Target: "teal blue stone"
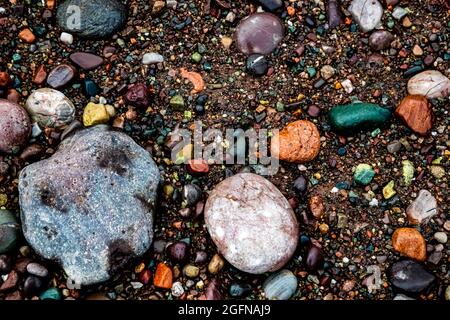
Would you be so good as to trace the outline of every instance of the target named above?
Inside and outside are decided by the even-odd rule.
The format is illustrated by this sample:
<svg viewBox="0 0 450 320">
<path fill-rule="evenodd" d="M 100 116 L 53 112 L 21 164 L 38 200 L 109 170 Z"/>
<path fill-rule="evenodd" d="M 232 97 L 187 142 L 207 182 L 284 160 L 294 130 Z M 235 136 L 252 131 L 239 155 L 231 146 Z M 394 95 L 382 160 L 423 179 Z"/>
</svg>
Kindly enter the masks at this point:
<svg viewBox="0 0 450 320">
<path fill-rule="evenodd" d="M 334 131 L 340 134 L 347 135 L 363 130 L 366 130 L 380 127 L 385 125 L 391 117 L 391 111 L 383 108 L 376 104 L 356 102 L 351 104 L 334 106 L 329 113 L 329 122 Z"/>
<path fill-rule="evenodd" d="M 308 74 L 310 78 L 313 78 L 316 74 L 317 73 L 315 68 L 313 67 L 308 67 L 307 70 Z"/>
<path fill-rule="evenodd" d="M 47 290 L 40 295 L 40 300 L 60 300 L 62 299 L 62 295 L 59 289 L 55 288 L 51 288 Z"/>
<path fill-rule="evenodd" d="M 354 173 L 354 180 L 357 184 L 364 185 L 368 185 L 372 180 L 375 175 L 375 172 L 370 165 L 366 164 L 359 164 L 356 169 Z"/>
</svg>

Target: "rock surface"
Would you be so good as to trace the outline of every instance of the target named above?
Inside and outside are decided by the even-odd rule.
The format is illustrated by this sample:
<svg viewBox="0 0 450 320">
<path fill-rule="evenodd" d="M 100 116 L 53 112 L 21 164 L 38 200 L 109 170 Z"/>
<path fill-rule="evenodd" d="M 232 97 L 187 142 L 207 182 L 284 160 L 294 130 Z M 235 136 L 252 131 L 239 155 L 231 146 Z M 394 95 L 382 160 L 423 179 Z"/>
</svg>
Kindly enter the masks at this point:
<svg viewBox="0 0 450 320">
<path fill-rule="evenodd" d="M 411 228 L 399 228 L 392 234 L 392 243 L 394 250 L 398 252 L 402 255 L 418 261 L 426 261 L 426 244 L 425 240 L 418 230 Z"/>
<path fill-rule="evenodd" d="M 393 286 L 407 293 L 414 294 L 418 294 L 424 291 L 430 287 L 435 280 L 435 276 L 426 270 L 423 266 L 416 262 L 409 260 L 404 260 L 394 264 L 391 268 L 389 274 L 389 279 Z"/>
<path fill-rule="evenodd" d="M 32 92 L 32 93 L 28 98 L 26 102 L 26 109 L 30 115 L 33 121 L 37 122 L 42 128 L 50 127 L 51 128 L 59 128 L 70 124 L 75 118 L 75 107 L 71 101 L 61 92 L 50 88 L 42 88 Z"/>
<path fill-rule="evenodd" d="M 406 211 L 408 218 L 410 222 L 416 224 L 420 224 L 427 221 L 438 213 L 437 206 L 437 202 L 434 196 L 427 190 L 420 190 L 420 191 L 416 199 L 408 206 Z"/>
<path fill-rule="evenodd" d="M 243 53 L 248 55 L 253 54 L 269 54 L 276 48 L 283 38 L 284 34 L 284 28 L 279 18 L 271 13 L 255 13 L 242 20 L 236 30 L 235 37 L 239 50 Z"/>
<path fill-rule="evenodd" d="M 369 38 L 369 45 L 373 50 L 378 51 L 382 50 L 387 49 L 389 48 L 391 43 L 394 39 L 394 36 L 388 31 L 384 30 L 380 30 L 372 33 Z"/>
<path fill-rule="evenodd" d="M 109 127 L 102 125 L 76 132 L 61 143 L 56 153 L 48 159 L 30 165 L 22 170 L 19 180 L 19 188 L 22 224 L 25 237 L 36 252 L 45 258 L 60 262 L 69 278 L 76 283 L 87 285 L 108 280 L 131 256 L 139 256 L 149 249 L 153 236 L 153 213 L 157 187 L 159 183 L 159 171 L 149 154 L 124 133 L 114 131 Z"/>
<path fill-rule="evenodd" d="M 0 153 L 10 153 L 16 150 L 27 142 L 31 132 L 31 123 L 27 112 L 20 106 L 7 100 L 0 99 Z"/>
<path fill-rule="evenodd" d="M 106 38 L 118 31 L 124 26 L 127 20 L 127 8 L 120 2 L 116 0 L 67 0 L 58 6 L 56 15 L 59 26 L 66 32 L 85 38 L 93 38 L 95 39 Z"/>
<path fill-rule="evenodd" d="M 18 245 L 20 237 L 20 226 L 16 217 L 8 210 L 0 209 L 0 254 L 8 252 L 15 248 Z"/>
<path fill-rule="evenodd" d="M 301 163 L 310 161 L 317 157 L 320 150 L 320 134 L 315 124 L 306 120 L 299 120 L 294 122 L 290 123 L 277 134 L 275 134 L 271 141 L 271 153 L 273 157 L 277 157 L 281 160 L 290 162 Z"/>
<path fill-rule="evenodd" d="M 297 220 L 291 207 L 279 190 L 271 183 L 262 177 L 251 173 L 240 173 L 225 180 L 218 184 L 210 194 L 205 206 L 204 216 L 207 228 L 214 242 L 225 259 L 238 269 L 249 273 L 258 274 L 279 269 L 289 261 L 297 246 L 299 230 Z"/>
<path fill-rule="evenodd" d="M 431 105 L 428 101 L 426 97 L 417 95 L 409 95 L 403 99 L 400 104 L 397 108 L 395 112 L 397 116 L 401 118 L 404 123 L 413 131 L 418 134 L 423 135 L 427 135 L 433 126 L 434 115 L 433 114 Z"/>
<path fill-rule="evenodd" d="M 421 95 L 431 99 L 436 98 L 440 98 L 447 97 L 450 93 L 450 80 L 440 72 L 435 70 L 428 70 L 420 73 L 414 76 L 408 81 L 407 87 L 409 95 Z"/>
</svg>

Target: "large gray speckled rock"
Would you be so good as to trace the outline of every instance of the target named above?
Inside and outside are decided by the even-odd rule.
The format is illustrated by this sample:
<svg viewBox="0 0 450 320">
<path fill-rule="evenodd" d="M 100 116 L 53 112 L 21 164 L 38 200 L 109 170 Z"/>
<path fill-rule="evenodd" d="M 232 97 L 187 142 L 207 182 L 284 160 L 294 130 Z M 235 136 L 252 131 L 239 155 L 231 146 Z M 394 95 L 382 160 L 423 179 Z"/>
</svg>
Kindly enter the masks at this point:
<svg viewBox="0 0 450 320">
<path fill-rule="evenodd" d="M 94 39 L 106 38 L 123 28 L 127 20 L 127 9 L 119 0 L 67 0 L 59 5 L 57 11 L 57 20 L 60 27 L 65 31 L 86 38 L 96 38 Z"/>
<path fill-rule="evenodd" d="M 278 270 L 290 260 L 297 246 L 299 235 L 298 223 L 295 215 L 287 200 L 277 188 L 267 179 L 252 173 L 240 173 L 225 180 L 218 184 L 210 194 L 205 206 L 204 216 L 207 228 L 220 253 L 235 267 L 245 272 L 257 274 Z"/>
<path fill-rule="evenodd" d="M 31 246 L 43 257 L 60 262 L 69 278 L 77 284 L 88 285 L 108 280 L 130 257 L 142 255 L 149 249 L 153 236 L 153 214 L 160 175 L 157 167 L 148 152 L 135 143 L 130 137 L 107 126 L 101 125 L 77 132 L 65 139 L 51 158 L 35 163 L 23 169 L 19 179 L 19 187 L 21 214 L 24 236 Z"/>
</svg>

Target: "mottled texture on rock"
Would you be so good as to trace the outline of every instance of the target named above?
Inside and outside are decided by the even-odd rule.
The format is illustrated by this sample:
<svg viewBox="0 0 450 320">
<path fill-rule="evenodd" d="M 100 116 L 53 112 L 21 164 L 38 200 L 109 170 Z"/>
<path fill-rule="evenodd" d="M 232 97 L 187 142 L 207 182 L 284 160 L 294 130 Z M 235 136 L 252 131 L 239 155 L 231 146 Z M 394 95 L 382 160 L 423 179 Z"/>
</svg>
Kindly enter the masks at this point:
<svg viewBox="0 0 450 320">
<path fill-rule="evenodd" d="M 57 12 L 57 20 L 60 27 L 65 31 L 78 36 L 86 38 L 106 38 L 118 31 L 124 26 L 127 20 L 127 8 L 120 2 L 116 0 L 68 0 L 58 5 Z"/>
<path fill-rule="evenodd" d="M 429 288 L 433 284 L 435 280 L 435 276 L 426 270 L 423 266 L 416 262 L 409 260 L 404 260 L 394 264 L 391 268 L 389 274 L 389 279 L 393 286 L 405 292 L 412 294 L 417 294 L 422 292 Z"/>
<path fill-rule="evenodd" d="M 299 163 L 311 161 L 317 156 L 320 150 L 320 135 L 318 130 L 314 123 L 306 120 L 299 120 L 289 124 L 276 135 L 272 138 L 271 145 L 271 153 L 273 157 L 277 157 L 281 160 L 291 162 Z"/>
<path fill-rule="evenodd" d="M 69 278 L 78 283 L 85 285 L 101 282 L 108 279 L 132 256 L 139 256 L 149 249 L 153 236 L 153 213 L 157 188 L 160 178 L 158 170 L 149 153 L 139 146 L 128 136 L 105 125 L 101 125 L 76 132 L 61 143 L 56 153 L 50 158 L 30 165 L 22 170 L 19 179 L 19 189 L 22 225 L 25 237 L 36 252 L 45 258 L 59 261 Z"/>
<path fill-rule="evenodd" d="M 32 93 L 28 98 L 26 102 L 26 108 L 33 121 L 35 121 L 42 127 L 60 128 L 69 124 L 74 120 L 76 108 L 73 104 L 62 92 L 49 88 L 42 88 L 32 92 Z"/>
<path fill-rule="evenodd" d="M 267 278 L 263 285 L 263 289 L 265 294 L 265 297 L 270 300 L 286 300 L 290 298 L 295 292 L 297 288 L 298 282 L 296 277 L 290 270 L 284 269 L 277 273 L 273 274 Z"/>
<path fill-rule="evenodd" d="M 270 13 L 255 13 L 242 20 L 236 30 L 235 36 L 238 48 L 241 52 L 248 55 L 253 54 L 263 54 L 263 55 L 271 53 L 278 45 L 282 40 L 284 33 L 283 25 L 278 17 Z"/>
<path fill-rule="evenodd" d="M 401 118 L 404 123 L 413 131 L 418 134 L 423 135 L 427 135 L 433 126 L 433 122 L 434 118 L 431 105 L 428 101 L 426 97 L 417 95 L 409 95 L 403 99 L 400 104 L 397 108 L 395 112 L 397 116 Z"/>
<path fill-rule="evenodd" d="M 27 142 L 31 132 L 31 125 L 29 117 L 25 109 L 16 104 L 4 99 L 0 99 L 0 152 L 9 153 L 22 146 Z"/>
<path fill-rule="evenodd" d="M 63 87 L 70 83 L 73 80 L 77 73 L 77 71 L 73 66 L 66 64 L 62 64 L 58 66 L 51 70 L 47 78 L 47 84 L 51 87 L 55 89 L 58 89 Z"/>
<path fill-rule="evenodd" d="M 86 52 L 76 52 L 70 55 L 70 60 L 74 63 L 80 67 L 85 70 L 92 70 L 103 64 L 103 58 L 94 54 Z"/>
<path fill-rule="evenodd" d="M 207 228 L 214 242 L 225 259 L 237 268 L 245 272 L 256 274 L 277 270 L 287 263 L 292 256 L 297 245 L 299 232 L 297 220 L 289 203 L 275 186 L 263 177 L 249 173 L 240 173 L 225 180 L 218 184 L 210 194 L 205 207 L 205 220 Z"/>
<path fill-rule="evenodd" d="M 437 98 L 447 97 L 450 93 L 450 80 L 440 72 L 435 70 L 428 70 L 420 73 L 414 76 L 408 81 L 407 87 L 409 95 L 420 95 L 425 96 L 432 99 Z"/>
<path fill-rule="evenodd" d="M 426 261 L 426 244 L 425 240 L 418 230 L 411 228 L 399 228 L 392 234 L 392 243 L 394 250 L 398 252 L 402 255 L 418 261 Z"/>
<path fill-rule="evenodd" d="M 438 213 L 437 207 L 437 203 L 435 197 L 427 190 L 420 190 L 420 191 L 417 197 L 408 207 L 406 211 L 408 218 L 411 223 L 418 224 L 425 222 Z"/>
<path fill-rule="evenodd" d="M 338 26 L 343 23 L 342 13 L 340 7 L 340 1 L 338 0 L 328 0 L 327 3 L 327 15 L 329 28 L 332 29 L 336 28 Z"/>
<path fill-rule="evenodd" d="M 353 0 L 349 8 L 349 10 L 353 17 L 360 27 L 363 32 L 367 32 L 372 30 L 380 23 L 383 13 L 383 8 L 378 0 Z"/>
<path fill-rule="evenodd" d="M 372 33 L 369 38 L 369 45 L 373 50 L 378 51 L 389 48 L 391 43 L 394 39 L 394 37 L 389 31 L 383 30 L 379 30 Z"/>
</svg>

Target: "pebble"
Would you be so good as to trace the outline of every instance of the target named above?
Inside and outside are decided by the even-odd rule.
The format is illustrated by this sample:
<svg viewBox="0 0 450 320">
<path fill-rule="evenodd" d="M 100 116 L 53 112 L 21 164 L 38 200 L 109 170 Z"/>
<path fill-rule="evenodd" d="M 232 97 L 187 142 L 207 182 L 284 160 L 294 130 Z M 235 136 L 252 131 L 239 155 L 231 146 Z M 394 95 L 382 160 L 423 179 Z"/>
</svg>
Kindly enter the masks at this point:
<svg viewBox="0 0 450 320">
<path fill-rule="evenodd" d="M 382 126 L 391 118 L 391 112 L 388 110 L 383 108 L 376 104 L 368 103 L 352 103 L 345 105 L 339 105 L 332 108 L 328 116 L 330 124 L 337 133 L 345 135 L 350 135 L 362 130 L 368 130 Z"/>
<path fill-rule="evenodd" d="M 236 298 L 240 298 L 244 297 L 248 295 L 252 292 L 252 288 L 251 285 L 244 283 L 233 283 L 230 285 L 229 292 L 230 296 Z"/>
<path fill-rule="evenodd" d="M 450 231 L 450 220 L 446 221 L 444 224 L 444 228 L 446 231 Z"/>
<path fill-rule="evenodd" d="M 46 278 L 48 274 L 48 270 L 43 266 L 37 263 L 33 262 L 31 263 L 29 263 L 26 268 L 28 273 L 32 275 L 33 275 L 44 278 L 45 276 Z"/>
<path fill-rule="evenodd" d="M 0 87 L 5 87 L 5 88 L 10 86 L 12 82 L 12 81 L 8 73 L 6 72 L 0 72 Z"/>
<path fill-rule="evenodd" d="M 153 281 L 153 285 L 158 288 L 167 289 L 171 289 L 173 284 L 173 275 L 172 271 L 169 266 L 163 263 L 159 263 L 157 266 L 154 277 Z"/>
<path fill-rule="evenodd" d="M 256 76 L 262 76 L 266 74 L 268 69 L 268 63 L 264 56 L 259 54 L 252 54 L 247 58 L 247 62 L 246 67 L 249 74 Z"/>
<path fill-rule="evenodd" d="M 254 13 L 241 21 L 237 28 L 234 36 L 236 40 L 238 48 L 241 52 L 247 55 L 256 54 L 260 54 L 265 55 L 271 53 L 279 44 L 282 40 L 284 35 L 284 28 L 279 18 L 271 13 Z"/>
<path fill-rule="evenodd" d="M 450 301 L 450 285 L 448 286 L 447 287 L 445 293 L 445 300 Z"/>
<path fill-rule="evenodd" d="M 32 92 L 28 98 L 25 107 L 31 117 L 31 119 L 39 124 L 43 128 L 60 128 L 66 126 L 74 121 L 76 109 L 72 102 L 61 92 L 50 88 L 42 88 Z"/>
<path fill-rule="evenodd" d="M 178 263 L 185 261 L 188 258 L 189 254 L 189 248 L 188 244 L 182 241 L 179 241 L 172 244 L 167 248 L 167 252 L 168 256 L 173 262 Z"/>
<path fill-rule="evenodd" d="M 394 250 L 402 255 L 418 261 L 426 261 L 426 245 L 425 240 L 418 230 L 411 228 L 399 228 L 392 234 L 392 243 Z"/>
<path fill-rule="evenodd" d="M 126 24 L 127 18 L 127 9 L 119 0 L 67 0 L 58 5 L 56 17 L 59 26 L 65 31 L 83 38 L 89 38 L 96 39 L 107 38 L 121 29 Z M 73 19 L 74 11 L 73 6 L 78 7 L 80 19 L 79 23 Z"/>
<path fill-rule="evenodd" d="M 40 294 L 39 298 L 41 299 L 39 300 L 61 300 L 63 296 L 61 292 L 58 288 L 51 288 L 47 290 Z"/>
<path fill-rule="evenodd" d="M 353 17 L 360 27 L 363 32 L 367 32 L 372 30 L 380 24 L 384 9 L 378 0 L 373 0 L 369 1 L 365 0 L 353 0 L 350 5 L 349 10 Z"/>
<path fill-rule="evenodd" d="M 215 254 L 210 261 L 208 265 L 208 272 L 214 275 L 219 273 L 224 266 L 224 261 L 220 255 L 219 254 Z"/>
<path fill-rule="evenodd" d="M 328 80 L 333 77 L 336 71 L 335 70 L 333 67 L 329 65 L 326 65 L 322 67 L 320 71 L 321 75 L 324 80 Z"/>
<path fill-rule="evenodd" d="M 363 185 L 367 185 L 371 182 L 375 175 L 375 172 L 370 165 L 366 164 L 359 164 L 356 168 L 353 175 L 354 181 L 358 184 Z"/>
<path fill-rule="evenodd" d="M 275 12 L 283 8 L 283 1 L 281 0 L 257 0 L 258 3 L 262 6 L 265 11 Z"/>
<path fill-rule="evenodd" d="M 298 240 L 298 223 L 292 208 L 282 194 L 272 183 L 260 176 L 249 173 L 239 173 L 221 182 L 212 190 L 206 203 L 204 213 L 207 229 L 220 252 L 228 262 L 238 269 L 248 273 L 259 274 L 279 269 L 289 261 L 295 250 Z M 272 237 L 267 237 L 268 233 Z"/>
<path fill-rule="evenodd" d="M 369 38 L 369 45 L 373 50 L 378 51 L 386 49 L 388 49 L 394 39 L 394 37 L 389 31 L 383 30 L 379 30 L 372 33 Z"/>
<path fill-rule="evenodd" d="M 189 278 L 194 278 L 198 276 L 200 271 L 201 270 L 197 267 L 193 265 L 187 264 L 183 269 L 183 274 Z"/>
<path fill-rule="evenodd" d="M 131 257 L 140 256 L 150 248 L 153 236 L 153 209 L 160 177 L 159 170 L 147 151 L 139 146 L 127 135 L 121 132 L 111 130 L 108 126 L 98 125 L 91 128 L 77 131 L 60 143 L 57 151 L 49 159 L 31 164 L 22 170 L 19 177 L 19 197 L 24 234 L 27 241 L 39 255 L 46 259 L 59 260 L 69 278 L 81 285 L 87 285 L 108 280 Z M 99 216 L 96 212 L 103 212 Z"/>
<path fill-rule="evenodd" d="M 184 111 L 185 105 L 185 104 L 183 96 L 179 95 L 174 95 L 170 100 L 170 105 L 174 110 L 179 111 Z"/>
<path fill-rule="evenodd" d="M 389 279 L 392 284 L 395 288 L 399 289 L 409 294 L 418 294 L 426 290 L 434 283 L 436 279 L 434 275 L 429 272 L 420 264 L 416 262 L 409 260 L 403 260 L 393 264 L 390 270 L 389 275 Z"/>
<path fill-rule="evenodd" d="M 74 79 L 77 73 L 76 69 L 72 66 L 67 64 L 62 64 L 52 69 L 48 75 L 47 80 L 47 84 L 54 89 L 57 89 L 65 87 L 68 84 Z"/>
<path fill-rule="evenodd" d="M 86 52 L 74 52 L 76 53 L 72 53 L 69 57 L 72 62 L 81 68 L 88 71 L 89 70 L 93 70 L 103 64 L 103 58 L 94 54 Z"/>
<path fill-rule="evenodd" d="M 9 211 L 5 209 L 0 209 L 0 255 L 11 251 L 17 248 L 20 238 L 20 227 L 18 219 Z"/>
<path fill-rule="evenodd" d="M 426 70 L 414 76 L 408 81 L 407 85 L 408 93 L 411 95 L 418 95 L 425 96 L 430 99 L 437 98 L 444 98 L 450 95 L 450 79 L 444 76 L 441 72 L 434 70 Z"/>
<path fill-rule="evenodd" d="M 391 180 L 389 183 L 384 186 L 382 191 L 384 199 L 387 199 L 385 200 L 392 198 L 396 193 L 395 189 L 394 191 L 395 184 L 394 180 Z"/>
<path fill-rule="evenodd" d="M 321 144 L 320 139 L 320 134 L 315 124 L 307 120 L 300 120 L 290 123 L 277 134 L 275 134 L 271 141 L 271 153 L 273 157 L 277 157 L 283 161 L 298 163 L 303 163 L 311 161 L 316 158 L 319 153 Z"/>
<path fill-rule="evenodd" d="M 324 256 L 323 252 L 321 248 L 315 245 L 311 245 L 308 251 L 306 259 L 306 266 L 309 271 L 314 271 L 314 272 L 322 268 L 324 263 Z"/>
<path fill-rule="evenodd" d="M 402 168 L 403 180 L 405 185 L 408 186 L 410 185 L 414 178 L 414 174 L 415 170 L 414 166 L 412 162 L 408 160 L 404 160 L 403 162 L 402 160 Z"/>
<path fill-rule="evenodd" d="M 164 62 L 164 57 L 161 55 L 155 52 L 151 52 L 143 55 L 142 62 L 142 64 L 147 65 L 155 64 Z"/>
<path fill-rule="evenodd" d="M 208 173 L 209 171 L 209 166 L 207 162 L 205 160 L 201 159 L 190 159 L 187 164 L 187 168 L 190 174 L 195 175 L 203 175 Z"/>
<path fill-rule="evenodd" d="M 414 132 L 420 135 L 426 135 L 429 133 L 433 126 L 434 115 L 433 114 L 431 105 L 428 101 L 426 97 L 417 95 L 409 95 L 403 99 L 400 104 L 397 108 L 395 112 L 398 117 Z"/>
<path fill-rule="evenodd" d="M 65 44 L 67 45 L 71 45 L 72 44 L 74 39 L 72 34 L 64 32 L 62 32 L 60 36 L 60 41 Z"/>
<path fill-rule="evenodd" d="M 339 0 L 328 0 L 327 3 L 327 10 L 328 24 L 330 29 L 333 29 L 337 27 L 343 23 L 342 12 L 341 12 Z"/>
<path fill-rule="evenodd" d="M 406 212 L 410 223 L 417 224 L 421 224 L 426 222 L 438 213 L 437 206 L 437 202 L 434 196 L 427 190 L 422 189 L 419 193 L 416 199 L 407 207 Z"/>
<path fill-rule="evenodd" d="M 400 20 L 408 14 L 408 11 L 402 7 L 398 6 L 396 7 L 395 7 L 392 13 L 392 15 L 395 19 Z"/>
<path fill-rule="evenodd" d="M 42 85 L 45 81 L 47 78 L 47 73 L 46 69 L 44 65 L 41 65 L 37 70 L 32 82 L 38 85 Z"/>
<path fill-rule="evenodd" d="M 171 289 L 171 292 L 174 297 L 181 297 L 184 293 L 185 292 L 183 286 L 181 282 L 174 282 Z"/>
<path fill-rule="evenodd" d="M 436 232 L 434 235 L 434 239 L 440 243 L 442 244 L 446 244 L 448 240 L 447 234 L 444 232 Z"/>
<path fill-rule="evenodd" d="M 346 93 L 350 93 L 353 92 L 354 88 L 353 84 L 352 84 L 351 80 L 347 79 L 346 79 L 342 81 L 341 84 L 344 89 Z"/>
<path fill-rule="evenodd" d="M 394 154 L 395 154 L 400 151 L 402 147 L 402 143 L 400 141 L 396 140 L 394 141 L 392 141 L 389 145 L 388 143 L 387 149 L 389 153 Z"/>
<path fill-rule="evenodd" d="M 15 152 L 27 142 L 31 132 L 31 122 L 27 113 L 22 107 L 17 104 L 0 98 L 0 152 L 8 153 Z"/>
<path fill-rule="evenodd" d="M 265 294 L 266 299 L 273 300 L 287 300 L 293 296 L 297 289 L 298 281 L 296 277 L 290 270 L 285 269 L 273 274 L 268 278 L 267 278 L 263 285 L 263 289 Z"/>
<path fill-rule="evenodd" d="M 186 69 L 182 68 L 180 68 L 180 73 L 182 77 L 188 80 L 192 83 L 193 87 L 192 91 L 191 89 L 191 94 L 196 94 L 201 92 L 206 88 L 205 83 L 200 73 L 195 72 L 191 71 L 187 71 Z"/>
<path fill-rule="evenodd" d="M 150 102 L 150 98 L 147 90 L 147 86 L 145 84 L 141 83 L 136 83 L 138 84 L 133 84 L 129 86 L 127 91 L 125 95 L 125 101 L 130 105 L 140 108 L 145 108 L 149 107 Z"/>
<path fill-rule="evenodd" d="M 31 275 L 26 278 L 26 279 L 23 286 L 23 291 L 26 297 L 30 298 L 39 295 L 44 287 L 44 283 L 42 279 L 38 277 Z"/>
<path fill-rule="evenodd" d="M 16 271 L 12 270 L 8 275 L 7 279 L 1 284 L 0 289 L 0 293 L 11 291 L 17 288 L 17 287 L 19 283 L 19 276 Z"/>
<path fill-rule="evenodd" d="M 96 104 L 92 102 L 90 102 L 85 108 L 83 114 L 83 123 L 85 127 L 94 126 L 94 125 L 103 124 L 107 123 L 110 119 L 110 116 L 107 109 L 105 105 L 101 104 Z"/>
<path fill-rule="evenodd" d="M 300 175 L 294 182 L 293 187 L 297 194 L 301 195 L 305 193 L 307 189 L 308 183 L 306 179 L 303 175 Z"/>
<path fill-rule="evenodd" d="M 213 280 L 209 282 L 207 287 L 205 291 L 205 296 L 206 300 L 223 300 L 224 298 L 219 289 L 219 284 L 217 280 L 215 279 L 213 279 Z"/>
<path fill-rule="evenodd" d="M 320 219 L 323 215 L 325 211 L 325 208 L 322 197 L 319 195 L 315 195 L 310 197 L 308 202 L 309 208 L 311 212 L 316 219 Z"/>
<path fill-rule="evenodd" d="M 33 34 L 29 28 L 25 28 L 19 33 L 18 37 L 23 41 L 29 44 L 33 43 L 36 39 L 35 35 Z"/>
<path fill-rule="evenodd" d="M 188 184 L 183 187 L 182 194 L 183 204 L 188 207 L 192 207 L 193 206 L 201 199 L 202 195 L 202 191 L 198 185 L 192 183 Z"/>
<path fill-rule="evenodd" d="M 441 166 L 433 165 L 430 167 L 430 171 L 433 176 L 438 179 L 439 179 L 443 178 L 446 174 L 445 169 Z"/>
</svg>

